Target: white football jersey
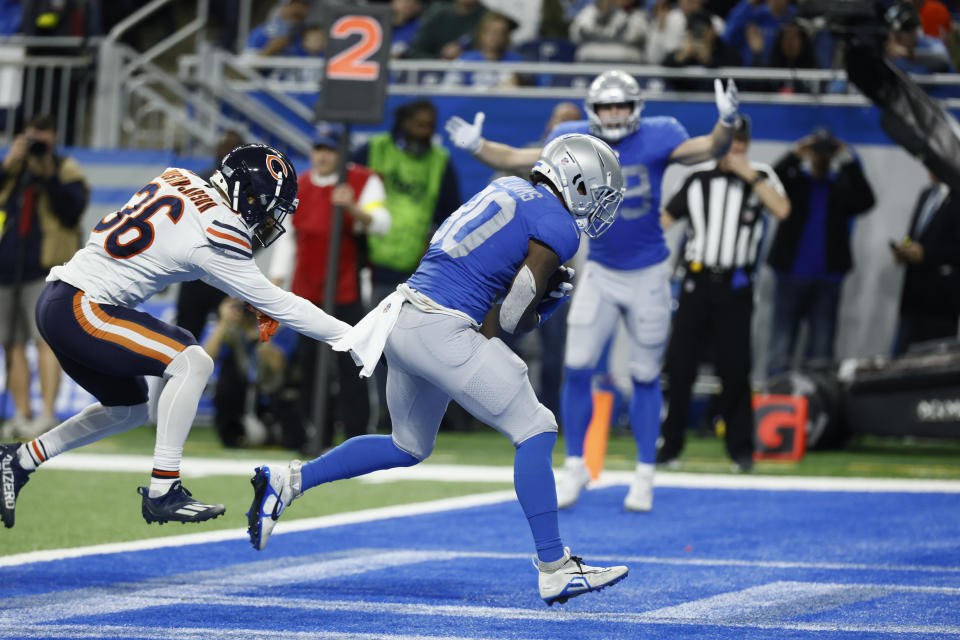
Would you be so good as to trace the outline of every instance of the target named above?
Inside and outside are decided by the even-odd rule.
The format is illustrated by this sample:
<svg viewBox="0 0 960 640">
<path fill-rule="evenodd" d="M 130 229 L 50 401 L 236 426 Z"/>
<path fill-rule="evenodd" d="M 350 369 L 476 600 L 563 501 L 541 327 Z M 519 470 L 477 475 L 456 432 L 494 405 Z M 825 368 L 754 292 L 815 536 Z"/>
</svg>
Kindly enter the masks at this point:
<svg viewBox="0 0 960 640">
<path fill-rule="evenodd" d="M 61 280 L 83 291 L 90 300 L 102 304 L 133 307 L 170 285 L 178 282 L 201 279 L 235 297 L 243 299 L 280 322 L 302 333 L 321 340 L 332 341 L 343 335 L 350 326 L 327 315 L 308 302 L 272 284 L 260 271 L 253 259 L 253 238 L 241 216 L 230 208 L 217 189 L 187 169 L 169 168 L 130 198 L 123 209 L 106 215 L 92 230 L 87 244 L 66 263 L 51 270 L 48 281 Z"/>
</svg>

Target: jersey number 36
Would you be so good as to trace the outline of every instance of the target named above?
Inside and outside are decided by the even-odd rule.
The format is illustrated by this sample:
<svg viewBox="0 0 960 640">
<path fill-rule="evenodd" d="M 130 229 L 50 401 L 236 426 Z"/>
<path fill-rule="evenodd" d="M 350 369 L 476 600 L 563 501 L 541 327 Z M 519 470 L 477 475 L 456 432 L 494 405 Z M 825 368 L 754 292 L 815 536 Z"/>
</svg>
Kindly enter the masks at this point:
<svg viewBox="0 0 960 640">
<path fill-rule="evenodd" d="M 140 201 L 119 211 L 107 215 L 93 228 L 93 232 L 109 232 L 104 241 L 105 251 L 114 258 L 125 259 L 135 256 L 149 248 L 153 242 L 155 230 L 149 218 L 163 209 L 174 225 L 180 220 L 183 212 L 183 201 L 179 196 L 171 195 L 154 198 L 160 187 L 157 183 L 150 183 L 134 195 L 143 196 Z"/>
</svg>

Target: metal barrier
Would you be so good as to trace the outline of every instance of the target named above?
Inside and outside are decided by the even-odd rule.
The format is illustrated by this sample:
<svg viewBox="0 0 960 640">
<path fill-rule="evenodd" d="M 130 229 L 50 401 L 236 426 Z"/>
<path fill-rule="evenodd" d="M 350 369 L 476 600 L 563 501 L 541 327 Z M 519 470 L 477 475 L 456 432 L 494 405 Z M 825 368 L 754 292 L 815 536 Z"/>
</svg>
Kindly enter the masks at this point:
<svg viewBox="0 0 960 640">
<path fill-rule="evenodd" d="M 56 119 L 58 145 L 79 145 L 85 140 L 87 128 L 88 99 L 94 80 L 94 54 L 97 40 L 68 37 L 40 37 L 13 36 L 0 38 L 0 142 L 10 143 L 21 121 L 39 113 L 48 113 Z"/>
</svg>

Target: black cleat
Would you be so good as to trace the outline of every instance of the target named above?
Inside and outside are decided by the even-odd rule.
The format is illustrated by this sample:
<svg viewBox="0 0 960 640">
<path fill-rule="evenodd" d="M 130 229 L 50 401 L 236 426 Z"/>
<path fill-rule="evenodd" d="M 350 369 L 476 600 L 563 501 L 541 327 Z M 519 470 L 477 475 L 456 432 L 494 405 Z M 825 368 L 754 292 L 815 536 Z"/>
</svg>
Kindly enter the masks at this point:
<svg viewBox="0 0 960 640">
<path fill-rule="evenodd" d="M 161 524 L 171 521 L 175 521 L 183 523 L 192 522 L 200 522 L 215 518 L 223 514 L 226 510 L 222 504 L 205 504 L 192 499 L 192 495 L 178 480 L 173 483 L 165 495 L 150 499 L 148 487 L 138 487 L 137 491 L 142 497 L 142 515 L 148 524 L 155 522 Z"/>
<path fill-rule="evenodd" d="M 16 501 L 21 488 L 28 482 L 30 471 L 23 469 L 19 462 L 18 449 L 24 445 L 18 444 L 0 444 L 0 480 L 2 480 L 2 488 L 0 488 L 0 516 L 5 527 L 10 528 L 14 527 Z"/>
</svg>

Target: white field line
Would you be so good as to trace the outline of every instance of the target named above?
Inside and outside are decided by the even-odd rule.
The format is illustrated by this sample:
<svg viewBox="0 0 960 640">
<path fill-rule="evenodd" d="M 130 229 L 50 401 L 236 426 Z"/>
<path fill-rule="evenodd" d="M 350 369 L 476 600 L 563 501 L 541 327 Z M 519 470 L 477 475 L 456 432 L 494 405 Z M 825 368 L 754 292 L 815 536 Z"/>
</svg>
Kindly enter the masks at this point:
<svg viewBox="0 0 960 640">
<path fill-rule="evenodd" d="M 425 502 L 369 509 L 304 519 L 284 521 L 279 524 L 273 535 L 367 522 L 384 519 L 433 513 L 499 503 L 516 499 L 514 492 L 509 490 L 449 498 Z M 29 552 L 0 557 L 0 567 L 10 566 L 103 554 L 109 554 L 233 540 L 244 540 L 248 537 L 245 529 L 229 529 L 167 537 L 80 547 Z"/>
<path fill-rule="evenodd" d="M 89 640 L 135 638 L 139 640 L 169 640 L 174 637 L 180 640 L 235 640 L 240 637 L 246 640 L 473 640 L 465 636 L 428 636 L 422 635 L 318 631 L 281 631 L 269 629 L 249 629 L 186 627 L 98 625 L 67 624 L 51 625 L 31 625 L 2 627 L 2 631 L 16 635 L 4 636 L 8 638 L 65 638 Z"/>
<path fill-rule="evenodd" d="M 712 489 L 743 489 L 781 491 L 883 492 L 930 493 L 960 493 L 960 480 L 783 476 L 755 474 L 727 475 L 658 471 L 655 477 L 655 485 L 663 487 Z M 513 468 L 508 466 L 459 465 L 433 464 L 429 462 L 412 467 L 381 470 L 362 477 L 363 481 L 377 483 L 411 480 L 419 481 L 513 483 Z M 70 452 L 57 457 L 44 465 L 49 468 L 92 471 L 120 471 L 149 473 L 152 466 L 152 457 L 146 456 L 74 453 Z M 195 477 L 211 475 L 228 475 L 251 476 L 254 468 L 260 464 L 286 467 L 287 461 L 265 461 L 195 458 L 184 458 L 182 469 L 183 477 Z M 591 484 L 591 488 L 629 484 L 634 476 L 632 471 L 605 471 L 599 480 Z"/>
</svg>

